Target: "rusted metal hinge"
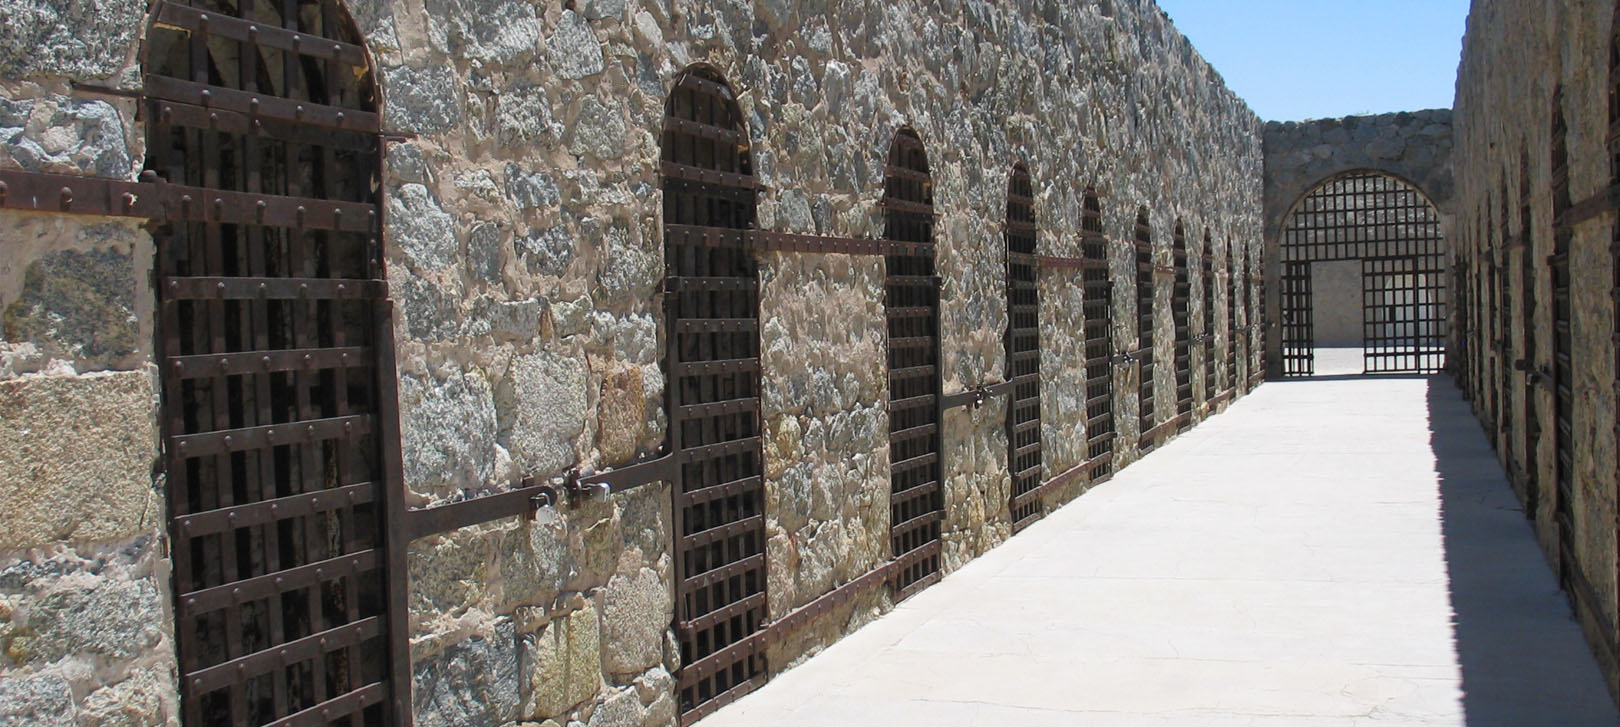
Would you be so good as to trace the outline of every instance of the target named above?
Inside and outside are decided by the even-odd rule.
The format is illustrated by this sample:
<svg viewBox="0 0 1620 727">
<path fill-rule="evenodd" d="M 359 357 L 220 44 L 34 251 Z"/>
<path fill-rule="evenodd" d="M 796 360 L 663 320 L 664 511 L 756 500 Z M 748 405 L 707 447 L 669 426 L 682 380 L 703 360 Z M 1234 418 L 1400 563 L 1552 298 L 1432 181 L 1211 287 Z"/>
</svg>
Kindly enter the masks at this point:
<svg viewBox="0 0 1620 727">
<path fill-rule="evenodd" d="M 1009 393 L 1014 386 L 1014 382 L 1005 381 L 988 384 L 981 384 L 941 398 L 941 407 L 946 410 L 966 406 L 970 406 L 975 409 L 983 405 L 988 398 Z"/>
<path fill-rule="evenodd" d="M 654 459 L 600 473 L 582 474 L 577 468 L 570 471 L 565 480 L 564 489 L 572 496 L 584 497 L 603 496 L 657 482 L 673 482 L 679 475 L 679 458 L 673 453 L 668 453 Z"/>
</svg>

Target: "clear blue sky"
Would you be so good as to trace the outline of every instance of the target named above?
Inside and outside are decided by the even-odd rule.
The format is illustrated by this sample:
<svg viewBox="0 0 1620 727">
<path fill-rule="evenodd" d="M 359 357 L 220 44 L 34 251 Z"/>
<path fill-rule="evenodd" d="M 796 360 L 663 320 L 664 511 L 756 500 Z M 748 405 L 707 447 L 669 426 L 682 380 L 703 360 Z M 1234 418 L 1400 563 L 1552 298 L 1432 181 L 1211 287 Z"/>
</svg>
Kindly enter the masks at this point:
<svg viewBox="0 0 1620 727">
<path fill-rule="evenodd" d="M 1445 107 L 1453 105 L 1455 79 L 1469 4 L 1469 0 L 1157 0 L 1181 32 L 1262 119 L 1281 121 Z"/>
</svg>

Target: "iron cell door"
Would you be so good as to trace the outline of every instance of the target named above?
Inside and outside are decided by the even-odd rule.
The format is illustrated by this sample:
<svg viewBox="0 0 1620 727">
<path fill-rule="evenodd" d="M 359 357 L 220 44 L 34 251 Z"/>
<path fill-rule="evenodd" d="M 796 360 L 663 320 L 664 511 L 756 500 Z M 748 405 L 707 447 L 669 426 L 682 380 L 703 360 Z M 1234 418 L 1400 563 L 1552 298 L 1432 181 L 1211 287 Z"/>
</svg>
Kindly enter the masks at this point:
<svg viewBox="0 0 1620 727">
<path fill-rule="evenodd" d="M 183 722 L 188 725 L 390 725 L 409 717 L 407 655 L 403 651 L 403 616 L 389 596 L 405 586 L 390 579 L 388 499 L 400 473 L 390 314 L 379 239 L 380 151 L 374 80 L 360 37 L 337 2 L 215 4 L 157 2 L 144 83 L 149 173 L 166 183 L 194 187 L 155 229 L 163 429 Z"/>
<path fill-rule="evenodd" d="M 1442 259 L 1432 256 L 1366 258 L 1362 261 L 1364 341 L 1364 369 L 1366 373 L 1436 373 L 1443 367 L 1446 326 Z"/>
<path fill-rule="evenodd" d="M 941 531 L 945 514 L 941 472 L 941 395 L 939 319 L 940 281 L 934 267 L 932 184 L 924 146 L 913 130 L 903 129 L 895 134 L 887 162 L 883 203 L 886 215 L 885 238 L 893 243 L 886 257 L 885 304 L 888 333 L 887 357 L 890 401 L 890 534 L 893 557 L 902 563 L 894 580 L 898 598 L 905 598 L 940 578 Z"/>
<path fill-rule="evenodd" d="M 1574 477 L 1573 380 L 1574 376 L 1573 317 L 1571 290 L 1570 247 L 1574 231 L 1562 223 L 1563 216 L 1572 206 L 1569 185 L 1567 127 L 1562 107 L 1562 87 L 1554 91 L 1551 136 L 1551 178 L 1552 216 L 1554 223 L 1553 252 L 1546 261 L 1551 293 L 1552 333 L 1552 370 L 1554 463 L 1556 493 L 1554 516 L 1558 534 L 1560 579 L 1565 586 L 1573 586 L 1578 576 L 1584 591 L 1587 585 L 1576 561 L 1573 507 Z M 1576 591 L 1578 598 L 1587 598 L 1587 594 Z"/>
<path fill-rule="evenodd" d="M 1174 343 L 1174 364 L 1176 388 L 1176 410 L 1178 418 L 1190 416 L 1193 400 L 1191 348 L 1190 293 L 1189 260 L 1184 230 L 1178 222 L 1173 239 L 1173 259 L 1174 277 L 1171 300 Z M 1184 430 L 1191 423 L 1183 418 L 1181 426 Z"/>
<path fill-rule="evenodd" d="M 1081 271 L 1083 319 L 1085 342 L 1085 388 L 1087 459 L 1092 463 L 1091 482 L 1098 482 L 1111 476 L 1115 427 L 1113 406 L 1114 394 L 1114 365 L 1112 285 L 1109 275 L 1106 238 L 1103 229 L 1099 197 L 1094 190 L 1088 188 L 1084 194 L 1081 248 L 1084 265 Z"/>
<path fill-rule="evenodd" d="M 694 721 L 760 685 L 768 675 L 762 646 L 756 638 L 766 619 L 765 528 L 759 405 L 760 401 L 759 280 L 754 255 L 740 243 L 710 246 L 704 239 L 717 230 L 747 230 L 755 224 L 755 187 L 746 131 L 732 91 L 721 77 L 704 69 L 690 69 L 678 77 L 668 99 L 662 139 L 664 199 L 667 333 L 665 362 L 670 445 L 679 463 L 679 480 L 674 492 L 676 599 L 676 630 L 682 655 L 677 687 L 682 723 Z"/>
<path fill-rule="evenodd" d="M 1029 174 L 1022 164 L 1014 167 L 1009 186 L 1005 239 L 1007 247 L 1007 291 L 1008 327 L 1004 343 L 1008 368 L 1007 381 L 1013 386 L 1006 421 L 1009 469 L 1012 481 L 1010 509 L 1013 531 L 1017 532 L 1044 515 L 1044 507 L 1036 492 L 1042 480 L 1042 441 L 1041 436 L 1039 298 L 1036 261 L 1036 226 L 1033 207 L 1033 192 Z"/>
<path fill-rule="evenodd" d="M 1284 376 L 1310 376 L 1314 374 L 1314 342 L 1312 277 L 1310 264 L 1303 262 L 1286 262 L 1282 270 L 1281 309 L 1283 322 L 1282 331 L 1282 350 L 1283 372 Z"/>
<path fill-rule="evenodd" d="M 1213 242 L 1206 230 L 1201 266 L 1203 311 L 1202 320 L 1202 370 L 1201 377 L 1204 384 L 1205 398 L 1206 402 L 1216 395 L 1215 314 L 1215 280 L 1213 250 Z"/>
<path fill-rule="evenodd" d="M 1154 394 L 1154 363 L 1155 345 L 1154 286 L 1156 273 L 1153 257 L 1151 230 L 1146 210 L 1141 210 L 1138 215 L 1135 226 L 1136 305 L 1138 332 L 1138 348 L 1133 354 L 1139 362 L 1138 403 L 1138 448 L 1145 454 L 1153 445 L 1151 434 L 1156 422 Z"/>
<path fill-rule="evenodd" d="M 1228 331 L 1226 355 L 1227 369 L 1227 390 L 1235 390 L 1239 382 L 1238 347 L 1240 333 L 1238 321 L 1239 284 L 1240 274 L 1239 260 L 1240 248 L 1229 240 L 1228 245 L 1230 254 L 1227 267 L 1227 319 Z"/>
<path fill-rule="evenodd" d="M 1522 370 L 1521 393 L 1523 404 L 1522 448 L 1524 457 L 1521 497 L 1528 520 L 1535 521 L 1540 503 L 1536 480 L 1539 476 L 1539 445 L 1542 433 L 1537 382 L 1539 375 L 1533 371 L 1539 361 L 1537 280 L 1539 273 L 1532 237 L 1532 198 L 1528 153 L 1521 149 L 1520 170 L 1520 233 L 1519 237 L 1521 305 L 1520 311 L 1523 342 L 1522 357 L 1514 367 Z"/>
</svg>

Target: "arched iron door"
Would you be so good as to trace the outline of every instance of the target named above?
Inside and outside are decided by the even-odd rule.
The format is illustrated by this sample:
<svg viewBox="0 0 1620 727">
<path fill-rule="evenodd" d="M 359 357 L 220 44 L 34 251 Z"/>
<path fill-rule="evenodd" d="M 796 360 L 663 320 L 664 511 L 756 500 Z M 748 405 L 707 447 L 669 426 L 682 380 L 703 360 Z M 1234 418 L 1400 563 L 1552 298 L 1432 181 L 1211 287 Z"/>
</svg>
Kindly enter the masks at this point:
<svg viewBox="0 0 1620 727">
<path fill-rule="evenodd" d="M 1176 415 L 1182 422 L 1180 428 L 1184 429 L 1190 425 L 1189 417 L 1193 402 L 1192 378 L 1189 263 L 1185 232 L 1182 224 L 1178 222 L 1173 235 L 1173 263 L 1174 277 L 1171 300 L 1174 343 L 1174 365 L 1176 388 Z"/>
<path fill-rule="evenodd" d="M 890 433 L 890 535 L 893 558 L 902 563 L 894 580 L 898 598 L 905 598 L 940 578 L 941 534 L 945 511 L 941 461 L 941 393 L 939 319 L 940 278 L 935 273 L 933 234 L 934 218 L 931 177 L 923 142 L 911 129 L 902 129 L 895 134 L 887 161 L 883 204 L 886 216 L 885 239 L 894 244 L 885 259 L 885 312 L 887 320 Z"/>
<path fill-rule="evenodd" d="M 360 36 L 337 1 L 231 3 L 159 1 L 147 43 L 144 113 L 149 132 L 147 172 L 159 182 L 198 188 L 179 197 L 156 232 L 159 360 L 183 721 L 188 725 L 391 725 L 407 720 L 409 679 L 403 643 L 402 583 L 388 581 L 389 535 L 401 528 L 384 517 L 399 471 L 390 313 L 379 241 L 380 142 L 374 80 Z"/>
<path fill-rule="evenodd" d="M 665 369 L 670 443 L 680 471 L 674 492 L 676 599 L 675 626 L 682 654 L 676 690 L 683 723 L 694 721 L 762 684 L 768 675 L 762 641 L 754 636 L 763 628 L 767 613 L 764 503 L 760 414 L 759 281 L 756 261 L 739 232 L 755 226 L 756 192 L 745 125 L 730 86 L 718 75 L 705 69 L 691 69 L 678 77 L 668 98 L 662 138 L 667 322 Z"/>
<path fill-rule="evenodd" d="M 1084 264 L 1081 275 L 1085 349 L 1087 459 L 1092 463 L 1091 482 L 1099 482 L 1111 476 L 1115 434 L 1114 407 L 1114 363 L 1112 286 L 1107 257 L 1107 240 L 1104 232 L 1099 198 L 1095 190 L 1087 188 L 1083 198 L 1081 250 Z"/>
<path fill-rule="evenodd" d="M 1013 169 L 1009 185 L 1005 239 L 1007 247 L 1007 304 L 1009 321 L 1005 341 L 1005 353 L 1007 357 L 1007 381 L 1013 385 L 1007 413 L 1008 461 L 1012 481 L 1010 509 L 1013 531 L 1017 532 L 1044 515 L 1044 505 L 1035 492 L 1042 481 L 1042 459 L 1040 381 L 1039 296 L 1035 256 L 1036 236 L 1032 186 L 1028 172 L 1021 164 Z"/>
<path fill-rule="evenodd" d="M 1136 307 L 1138 330 L 1138 349 L 1132 354 L 1139 362 L 1138 414 L 1139 450 L 1144 454 L 1155 446 L 1151 435 L 1156 423 L 1154 391 L 1155 335 L 1154 297 L 1155 277 L 1151 230 L 1146 209 L 1139 211 L 1135 225 Z"/>
</svg>

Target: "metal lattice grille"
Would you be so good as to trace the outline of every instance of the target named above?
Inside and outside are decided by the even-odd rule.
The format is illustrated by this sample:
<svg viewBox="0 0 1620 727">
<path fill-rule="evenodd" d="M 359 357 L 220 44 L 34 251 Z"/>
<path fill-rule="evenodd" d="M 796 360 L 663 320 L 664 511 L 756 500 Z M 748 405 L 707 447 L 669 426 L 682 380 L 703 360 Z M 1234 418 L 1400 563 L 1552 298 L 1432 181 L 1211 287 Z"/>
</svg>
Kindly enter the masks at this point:
<svg viewBox="0 0 1620 727">
<path fill-rule="evenodd" d="M 1527 150 L 1521 148 L 1519 176 L 1520 182 L 1520 233 L 1519 237 L 1521 274 L 1521 326 L 1523 333 L 1522 368 L 1532 369 L 1538 364 L 1539 344 L 1537 336 L 1537 300 L 1536 282 L 1538 271 L 1531 235 L 1533 231 L 1529 155 Z M 1534 478 L 1539 471 L 1539 455 L 1538 448 L 1542 432 L 1536 400 L 1536 374 L 1527 370 L 1523 377 L 1521 394 L 1525 402 L 1522 445 L 1526 478 L 1522 495 L 1528 519 L 1535 520 L 1539 503 L 1534 484 L 1528 478 Z"/>
<path fill-rule="evenodd" d="M 1573 231 L 1557 222 L 1571 206 L 1568 171 L 1567 128 L 1562 108 L 1562 94 L 1560 89 L 1554 92 L 1551 137 L 1551 193 L 1555 226 L 1553 254 L 1547 259 L 1553 318 L 1553 351 L 1552 386 L 1554 393 L 1554 439 L 1556 488 L 1555 519 L 1557 523 L 1560 553 L 1559 564 L 1567 584 L 1573 568 L 1575 520 L 1573 516 L 1574 442 L 1572 423 L 1573 395 L 1572 301 L 1571 296 L 1570 245 Z"/>
<path fill-rule="evenodd" d="M 1171 301 L 1174 332 L 1177 417 L 1191 414 L 1193 400 L 1191 365 L 1190 294 L 1190 286 L 1188 254 L 1183 226 L 1178 221 L 1173 234 L 1173 256 L 1174 278 Z"/>
<path fill-rule="evenodd" d="M 1008 459 L 1012 482 L 1010 510 L 1015 533 L 1043 515 L 1043 504 L 1035 493 L 1042 480 L 1042 457 L 1040 395 L 1039 297 L 1035 262 L 1036 234 L 1032 187 L 1028 171 L 1021 165 L 1014 167 L 1009 186 L 1005 238 L 1008 252 L 1007 271 L 1007 302 L 1009 322 L 1005 342 L 1009 381 L 1013 386 L 1007 414 Z"/>
<path fill-rule="evenodd" d="M 1239 260 L 1241 247 L 1228 242 L 1229 256 L 1227 274 L 1228 281 L 1227 318 L 1228 332 L 1226 353 L 1227 369 L 1227 390 L 1235 390 L 1239 382 L 1238 351 L 1241 332 L 1238 327 L 1238 316 L 1240 269 Z M 1288 318 L 1285 310 L 1283 325 L 1287 325 Z M 1287 288 L 1285 281 L 1284 292 L 1285 296 Z"/>
<path fill-rule="evenodd" d="M 940 398 L 939 281 L 934 268 L 932 184 L 924 146 L 913 130 L 903 129 L 896 134 L 889 153 L 885 180 L 886 240 L 917 243 L 903 250 L 897 249 L 886 256 L 885 302 L 888 331 L 888 364 L 890 397 L 891 545 L 894 557 L 909 563 L 899 570 L 894 582 L 902 599 L 939 578 L 941 532 L 944 510 L 940 460 Z"/>
<path fill-rule="evenodd" d="M 1283 316 L 1283 343 L 1282 356 L 1284 376 L 1308 376 L 1314 374 L 1314 354 L 1309 342 L 1314 340 L 1311 267 L 1308 263 L 1289 262 L 1283 265 L 1281 308 Z"/>
<path fill-rule="evenodd" d="M 1502 404 L 1502 417 L 1500 427 L 1502 445 L 1505 449 L 1507 468 L 1510 473 L 1517 468 L 1517 459 L 1512 449 L 1513 430 L 1520 417 L 1513 402 L 1512 362 L 1510 358 L 1512 347 L 1512 312 L 1514 297 L 1512 291 L 1512 263 L 1506 241 L 1510 224 L 1507 215 L 1507 191 L 1504 183 L 1500 188 L 1499 201 L 1500 222 L 1495 230 L 1502 267 L 1500 271 L 1499 284 L 1501 304 L 1497 311 L 1498 339 L 1496 346 L 1499 358 L 1499 378 L 1497 383 Z"/>
<path fill-rule="evenodd" d="M 719 76 L 700 68 L 679 75 L 668 98 L 662 139 L 664 199 L 667 333 L 665 358 L 671 449 L 679 457 L 679 481 L 674 493 L 676 597 L 676 627 L 682 657 L 677 689 L 683 722 L 695 720 L 761 684 L 767 676 L 765 657 L 754 637 L 766 619 L 765 527 L 760 430 L 759 289 L 757 266 L 752 253 L 738 246 L 710 246 L 703 243 L 703 230 L 752 228 L 755 223 L 755 189 L 745 125 L 730 87 Z"/>
<path fill-rule="evenodd" d="M 1215 283 L 1213 247 L 1213 240 L 1206 230 L 1201 260 L 1202 298 L 1203 303 L 1201 336 L 1203 361 L 1201 372 L 1206 401 L 1216 395 L 1215 372 L 1216 368 L 1215 343 Z"/>
<path fill-rule="evenodd" d="M 206 188 L 206 198 L 185 198 L 157 230 L 159 354 L 183 718 L 187 725 L 385 725 L 403 695 L 394 671 L 406 656 L 396 652 L 387 596 L 384 507 L 389 462 L 397 462 L 389 310 L 378 236 L 379 143 L 373 78 L 357 33 L 335 2 L 217 4 L 200 0 L 192 4 L 157 3 L 145 79 L 149 173 L 164 182 Z"/>
<path fill-rule="evenodd" d="M 1377 338 L 1364 341 L 1365 372 L 1437 372 L 1445 366 L 1446 317 L 1445 248 L 1437 212 L 1413 187 L 1387 175 L 1369 172 L 1340 176 L 1317 187 L 1300 202 L 1285 228 L 1282 248 L 1284 277 L 1283 340 L 1285 375 L 1310 375 L 1314 333 L 1311 326 L 1310 265 L 1314 262 L 1392 258 L 1418 258 L 1411 276 L 1386 278 L 1378 283 L 1404 286 L 1413 293 L 1412 303 L 1390 303 L 1383 309 L 1364 308 L 1364 328 L 1370 335 L 1376 328 Z M 1381 301 L 1407 298 L 1399 296 L 1363 297 L 1366 305 L 1387 305 Z M 1401 315 L 1419 318 L 1394 319 Z"/>
<path fill-rule="evenodd" d="M 1088 461 L 1096 462 L 1091 471 L 1093 481 L 1104 479 L 1110 474 L 1115 428 L 1113 412 L 1113 392 L 1112 285 L 1109 274 L 1107 256 L 1107 241 L 1104 235 L 1099 198 L 1094 190 L 1087 189 L 1084 198 L 1081 250 L 1085 265 L 1081 274 L 1086 365 L 1086 421 L 1087 453 Z"/>
<path fill-rule="evenodd" d="M 1445 271 L 1439 267 L 1423 267 L 1437 261 L 1432 257 L 1410 256 L 1385 258 L 1366 258 L 1362 260 L 1365 359 L 1367 373 L 1407 372 L 1427 369 L 1435 363 L 1424 358 L 1431 355 L 1420 342 L 1431 340 L 1438 334 L 1439 324 L 1435 322 L 1433 309 L 1442 305 Z"/>
<path fill-rule="evenodd" d="M 1139 361 L 1139 387 L 1138 391 L 1140 446 L 1144 451 L 1152 447 L 1150 434 L 1155 425 L 1154 376 L 1155 335 L 1154 324 L 1154 296 L 1155 270 L 1150 225 L 1146 211 L 1142 210 L 1138 214 L 1134 229 L 1137 295 L 1138 350 L 1133 354 Z"/>
</svg>

